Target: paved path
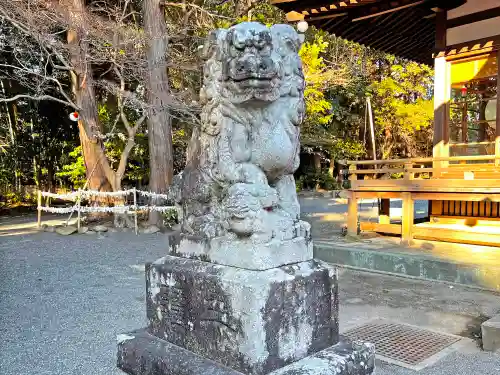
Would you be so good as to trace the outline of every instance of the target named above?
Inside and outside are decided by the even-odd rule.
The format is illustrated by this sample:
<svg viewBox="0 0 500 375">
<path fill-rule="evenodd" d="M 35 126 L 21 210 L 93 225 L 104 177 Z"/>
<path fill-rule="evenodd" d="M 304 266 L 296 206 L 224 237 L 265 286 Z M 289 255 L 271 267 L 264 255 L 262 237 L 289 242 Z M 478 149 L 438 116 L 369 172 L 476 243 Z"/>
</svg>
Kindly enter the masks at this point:
<svg viewBox="0 0 500 375">
<path fill-rule="evenodd" d="M 16 226 L 8 226 L 4 220 L 0 226 L 0 375 L 60 375 L 64 374 L 99 375 L 123 375 L 115 366 L 116 334 L 145 326 L 144 285 L 143 263 L 157 259 L 164 254 L 167 245 L 165 235 L 136 236 L 131 233 L 111 233 L 100 239 L 95 235 L 78 235 L 62 237 L 52 233 L 16 234 Z M 344 270 L 340 278 L 341 326 L 343 330 L 375 317 L 383 317 L 458 334 L 471 323 L 477 325 L 476 318 L 485 314 L 492 314 L 500 309 L 500 297 L 495 294 L 441 284 Z M 500 373 L 500 356 L 481 352 L 473 345 L 447 357 L 431 368 L 421 371 L 418 375 L 496 375 Z M 411 375 L 415 372 L 379 362 L 378 375 Z M 34 218 L 20 219 L 17 224 L 28 230 Z"/>
<path fill-rule="evenodd" d="M 35 214 L 30 214 L 26 215 L 22 215 L 13 217 L 0 216 L 0 240 L 4 237 L 16 236 L 15 237 L 38 233 L 37 224 L 37 218 Z M 49 214 L 45 213 L 42 217 L 42 223 L 51 226 L 61 225 L 67 222 L 68 215 Z M 73 217 L 68 224 L 76 224 L 76 219 L 73 214 Z"/>
<path fill-rule="evenodd" d="M 340 327 L 342 332 L 363 324 L 371 320 L 381 318 L 394 322 L 403 323 L 432 330 L 461 336 L 465 338 L 474 336 L 480 329 L 481 322 L 487 316 L 492 316 L 500 311 L 500 294 L 485 292 L 470 288 L 439 283 L 350 270 L 340 270 L 339 284 L 340 296 Z M 418 372 L 378 361 L 376 375 L 500 375 L 500 355 L 481 351 L 474 340 L 466 340 L 465 344 L 433 365 Z"/>
</svg>

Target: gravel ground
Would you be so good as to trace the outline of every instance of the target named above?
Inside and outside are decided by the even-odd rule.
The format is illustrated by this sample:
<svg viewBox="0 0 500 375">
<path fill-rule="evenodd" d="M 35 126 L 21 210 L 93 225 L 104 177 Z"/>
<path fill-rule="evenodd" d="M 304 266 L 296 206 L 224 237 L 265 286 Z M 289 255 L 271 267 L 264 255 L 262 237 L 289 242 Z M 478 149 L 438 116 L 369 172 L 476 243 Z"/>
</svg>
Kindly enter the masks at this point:
<svg viewBox="0 0 500 375">
<path fill-rule="evenodd" d="M 0 237 L 0 331 L 2 338 L 0 346 L 0 374 L 5 375 L 57 375 L 61 374 L 104 375 L 124 374 L 115 367 L 116 335 L 146 325 L 143 263 L 157 259 L 165 252 L 166 240 L 163 235 L 139 237 L 128 233 L 112 234 L 99 240 L 95 235 L 63 237 L 47 232 L 30 236 Z"/>
<path fill-rule="evenodd" d="M 435 365 L 417 372 L 415 371 L 379 362 L 377 364 L 376 375 L 496 375 L 500 374 L 500 356 L 496 354 L 482 352 L 476 353 L 462 353 L 456 352 L 450 354 Z"/>
<path fill-rule="evenodd" d="M 2 338 L 0 345 L 0 375 L 57 375 L 61 374 L 104 375 L 124 375 L 115 367 L 116 335 L 145 325 L 144 282 L 143 263 L 160 258 L 164 253 L 168 243 L 164 235 L 135 236 L 131 233 L 111 233 L 102 238 L 92 235 L 59 236 L 51 233 L 40 233 L 28 235 L 3 235 L 0 221 L 0 331 Z M 450 321 L 463 321 L 464 317 L 493 312 L 497 303 L 500 310 L 500 298 L 496 295 L 468 290 L 459 291 L 440 284 L 344 270 L 341 276 L 341 317 L 344 322 L 362 320 L 375 315 L 418 322 L 446 325 Z M 500 374 L 500 356 L 483 352 L 474 347 L 447 356 L 434 366 L 420 371 L 418 375 L 487 375 Z M 416 372 L 379 362 L 377 375 L 410 375 Z M 473 306 L 475 302 L 485 308 L 479 309 Z"/>
</svg>

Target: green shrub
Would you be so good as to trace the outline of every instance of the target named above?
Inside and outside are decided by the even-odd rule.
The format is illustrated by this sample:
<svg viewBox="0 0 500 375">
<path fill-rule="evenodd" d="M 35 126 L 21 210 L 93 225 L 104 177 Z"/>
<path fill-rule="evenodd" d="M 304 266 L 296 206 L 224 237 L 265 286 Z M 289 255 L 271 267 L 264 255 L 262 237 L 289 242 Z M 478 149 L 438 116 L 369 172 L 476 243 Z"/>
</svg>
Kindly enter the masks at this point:
<svg viewBox="0 0 500 375">
<path fill-rule="evenodd" d="M 298 191 L 305 189 L 310 189 L 310 190 L 318 188 L 328 190 L 337 190 L 341 188 L 335 178 L 327 172 L 317 172 L 313 170 L 308 170 L 296 180 L 296 187 Z"/>
<path fill-rule="evenodd" d="M 163 223 L 165 227 L 171 228 L 178 223 L 178 214 L 177 209 L 170 209 L 162 213 Z"/>
<path fill-rule="evenodd" d="M 10 192 L 6 194 L 5 195 L 5 202 L 6 206 L 13 206 L 19 204 L 23 201 L 23 198 L 21 194 L 16 192 Z"/>
</svg>

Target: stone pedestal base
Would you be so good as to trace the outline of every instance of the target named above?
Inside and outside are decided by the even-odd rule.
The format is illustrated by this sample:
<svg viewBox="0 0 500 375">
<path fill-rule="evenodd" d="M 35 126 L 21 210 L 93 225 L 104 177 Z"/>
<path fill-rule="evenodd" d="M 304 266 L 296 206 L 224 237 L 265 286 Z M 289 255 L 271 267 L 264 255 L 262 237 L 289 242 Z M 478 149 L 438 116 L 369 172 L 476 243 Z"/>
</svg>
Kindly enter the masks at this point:
<svg viewBox="0 0 500 375">
<path fill-rule="evenodd" d="M 240 372 L 263 375 L 338 343 L 338 318 L 337 279 L 335 269 L 326 267 L 320 262 L 312 260 L 262 271 L 250 270 L 177 257 L 168 256 L 146 266 L 147 312 L 150 333 L 173 344 Z"/>
<path fill-rule="evenodd" d="M 306 374 L 323 375 L 334 374 L 365 375 L 373 373 L 373 348 L 368 345 L 355 346 L 346 344 L 339 344 L 338 305 L 338 286 L 336 269 L 315 260 L 296 263 L 265 270 L 252 270 L 179 257 L 167 256 L 146 266 L 146 293 L 147 315 L 149 322 L 147 329 L 119 336 L 118 365 L 127 373 L 140 375 L 203 375 L 207 374 L 228 375 L 244 374 L 259 375 L 297 375 Z"/>
<path fill-rule="evenodd" d="M 133 375 L 242 375 L 242 373 L 221 365 L 150 334 L 145 330 L 139 330 L 118 336 L 118 367 L 128 374 Z M 354 344 L 346 342 L 339 343 L 284 367 L 269 373 L 269 375 L 368 375 L 373 373 L 375 356 L 373 344 Z"/>
</svg>

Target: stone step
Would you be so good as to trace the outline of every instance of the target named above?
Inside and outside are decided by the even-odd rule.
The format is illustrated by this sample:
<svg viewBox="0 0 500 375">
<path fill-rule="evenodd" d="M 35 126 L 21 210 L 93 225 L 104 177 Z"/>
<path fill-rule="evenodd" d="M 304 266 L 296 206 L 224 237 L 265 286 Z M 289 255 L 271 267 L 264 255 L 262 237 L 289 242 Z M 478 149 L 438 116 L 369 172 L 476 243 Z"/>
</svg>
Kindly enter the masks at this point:
<svg viewBox="0 0 500 375">
<path fill-rule="evenodd" d="M 482 324 L 481 328 L 482 330 L 482 337 L 483 349 L 487 351 L 500 352 L 500 313 Z"/>
<path fill-rule="evenodd" d="M 337 265 L 363 270 L 372 271 L 429 280 L 434 280 L 465 285 L 489 290 L 500 291 L 500 249 L 478 246 L 458 247 L 454 245 L 439 244 L 440 248 L 416 249 L 393 245 L 389 243 L 336 240 L 328 241 L 314 240 L 314 252 L 315 258 Z"/>
</svg>

